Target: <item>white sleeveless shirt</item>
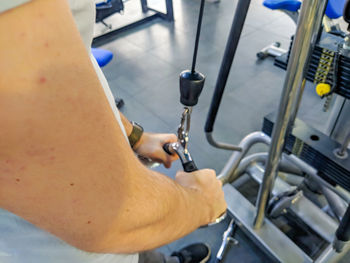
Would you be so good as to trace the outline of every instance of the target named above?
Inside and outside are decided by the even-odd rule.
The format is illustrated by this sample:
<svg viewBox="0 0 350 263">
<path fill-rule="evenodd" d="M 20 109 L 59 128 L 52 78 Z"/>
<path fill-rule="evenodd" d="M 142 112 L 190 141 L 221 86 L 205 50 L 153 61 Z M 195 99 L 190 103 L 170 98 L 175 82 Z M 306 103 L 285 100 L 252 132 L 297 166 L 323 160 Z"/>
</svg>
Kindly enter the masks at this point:
<svg viewBox="0 0 350 263">
<path fill-rule="evenodd" d="M 138 254 L 129 255 L 89 253 L 78 249 L 68 244 L 51 234 L 33 225 L 27 221 L 5 210 L 0 209 L 0 263 L 138 263 Z M 68 0 L 76 23 L 86 47 L 90 54 L 90 49 L 93 36 L 93 30 L 95 19 L 95 2 L 92 0 Z M 91 59 L 104 91 L 114 113 L 116 120 L 120 125 L 125 136 L 126 134 L 120 118 L 119 113 L 115 105 L 114 99 L 107 82 L 101 70 L 92 55 Z M 13 8 L 30 0 L 0 0 L 0 13 L 8 9 Z"/>
</svg>

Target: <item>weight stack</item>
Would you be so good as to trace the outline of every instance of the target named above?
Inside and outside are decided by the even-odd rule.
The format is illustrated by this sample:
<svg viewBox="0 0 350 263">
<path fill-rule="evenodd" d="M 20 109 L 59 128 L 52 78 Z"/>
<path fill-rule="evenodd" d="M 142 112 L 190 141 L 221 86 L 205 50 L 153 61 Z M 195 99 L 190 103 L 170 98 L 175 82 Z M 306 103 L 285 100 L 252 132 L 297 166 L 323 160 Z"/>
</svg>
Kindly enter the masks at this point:
<svg viewBox="0 0 350 263">
<path fill-rule="evenodd" d="M 350 57 L 339 54 L 338 48 L 345 40 L 341 37 L 325 32 L 323 32 L 320 39 L 315 48 L 312 54 L 306 79 L 317 84 L 321 82 L 327 83 L 333 86 L 335 79 L 336 79 L 336 86 L 334 92 L 350 100 Z M 275 59 L 274 65 L 286 70 L 290 55 L 293 41 L 293 37 L 292 36 L 288 52 Z M 336 78 L 334 76 L 334 60 L 337 60 L 336 71 Z M 327 65 L 328 62 L 332 64 Z"/>
<path fill-rule="evenodd" d="M 334 150 L 339 148 L 340 144 L 317 130 L 309 126 L 301 120 L 296 119 L 293 130 L 286 140 L 284 148 L 284 152 L 288 154 L 292 154 L 298 157 L 305 162 L 315 168 L 320 176 L 332 185 L 339 185 L 350 192 L 350 164 L 349 159 L 340 159 L 335 156 Z M 266 134 L 271 137 L 274 124 L 277 115 L 274 113 L 264 117 L 262 131 Z"/>
</svg>

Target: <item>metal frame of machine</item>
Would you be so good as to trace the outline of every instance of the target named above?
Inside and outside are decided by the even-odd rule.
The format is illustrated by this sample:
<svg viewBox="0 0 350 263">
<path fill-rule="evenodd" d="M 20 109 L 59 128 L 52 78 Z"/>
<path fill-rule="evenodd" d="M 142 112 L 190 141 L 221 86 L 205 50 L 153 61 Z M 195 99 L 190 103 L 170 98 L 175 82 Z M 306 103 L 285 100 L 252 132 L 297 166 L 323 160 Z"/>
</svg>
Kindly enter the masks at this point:
<svg viewBox="0 0 350 263">
<path fill-rule="evenodd" d="M 284 152 L 287 138 L 292 132 L 305 85 L 307 68 L 321 28 L 323 14 L 326 8 L 327 0 L 313 0 L 303 1 L 296 33 L 294 39 L 279 107 L 271 138 L 263 132 L 255 132 L 245 137 L 238 146 L 215 141 L 213 134 L 213 127 L 239 40 L 250 4 L 250 0 L 239 0 L 236 10 L 218 77 L 211 106 L 208 115 L 205 130 L 208 142 L 217 148 L 226 149 L 234 151 L 232 155 L 218 177 L 225 184 L 224 190 L 229 212 L 234 218 L 236 223 L 250 238 L 256 244 L 275 260 L 279 262 L 333 262 L 344 255 L 350 248 L 348 242 L 350 235 L 350 196 L 349 192 L 338 186 L 327 177 L 321 177 L 316 169 L 295 155 L 295 152 Z M 288 210 L 301 220 L 311 229 L 327 242 L 327 247 L 317 255 L 311 258 L 270 220 L 272 197 L 278 197 L 284 202 L 277 202 L 273 209 L 278 214 L 283 213 Z M 291 184 L 281 179 L 277 174 L 284 169 L 303 175 L 303 180 L 307 180 L 319 188 L 328 201 L 333 211 L 339 217 L 331 217 L 306 197 Z M 243 174 L 247 174 L 260 184 L 259 193 L 255 207 L 231 184 Z M 250 148 L 259 142 L 269 146 L 269 153 L 256 154 L 245 157 Z M 346 147 L 347 139 L 343 145 L 338 144 L 340 151 L 347 152 Z M 347 175 L 350 171 L 345 171 Z"/>
</svg>

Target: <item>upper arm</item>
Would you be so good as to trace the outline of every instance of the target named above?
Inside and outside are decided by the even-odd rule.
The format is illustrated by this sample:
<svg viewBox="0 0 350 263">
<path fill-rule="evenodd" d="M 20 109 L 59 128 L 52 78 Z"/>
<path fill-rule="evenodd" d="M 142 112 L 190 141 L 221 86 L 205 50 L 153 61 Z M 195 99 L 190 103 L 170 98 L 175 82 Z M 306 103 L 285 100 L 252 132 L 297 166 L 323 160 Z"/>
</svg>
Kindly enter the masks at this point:
<svg viewBox="0 0 350 263">
<path fill-rule="evenodd" d="M 118 217 L 118 212 L 123 203 L 124 183 L 126 178 L 125 167 L 132 171 L 135 159 L 125 140 L 110 108 L 73 20 L 67 4 L 61 0 L 36 0 L 22 6 L 0 14 L 0 206 L 21 216 L 33 223 L 76 245 L 85 234 L 92 238 L 93 233 L 107 231 L 109 219 Z"/>
</svg>

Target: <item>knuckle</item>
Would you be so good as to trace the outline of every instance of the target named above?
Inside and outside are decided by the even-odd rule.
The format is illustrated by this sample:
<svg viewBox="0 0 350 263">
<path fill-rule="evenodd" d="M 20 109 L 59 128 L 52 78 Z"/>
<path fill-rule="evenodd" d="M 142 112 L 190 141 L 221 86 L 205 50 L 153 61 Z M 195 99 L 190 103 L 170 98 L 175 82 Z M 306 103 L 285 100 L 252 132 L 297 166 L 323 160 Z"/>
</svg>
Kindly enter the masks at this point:
<svg viewBox="0 0 350 263">
<path fill-rule="evenodd" d="M 222 181 L 217 179 L 218 183 L 220 187 L 220 189 L 223 185 Z"/>
</svg>

